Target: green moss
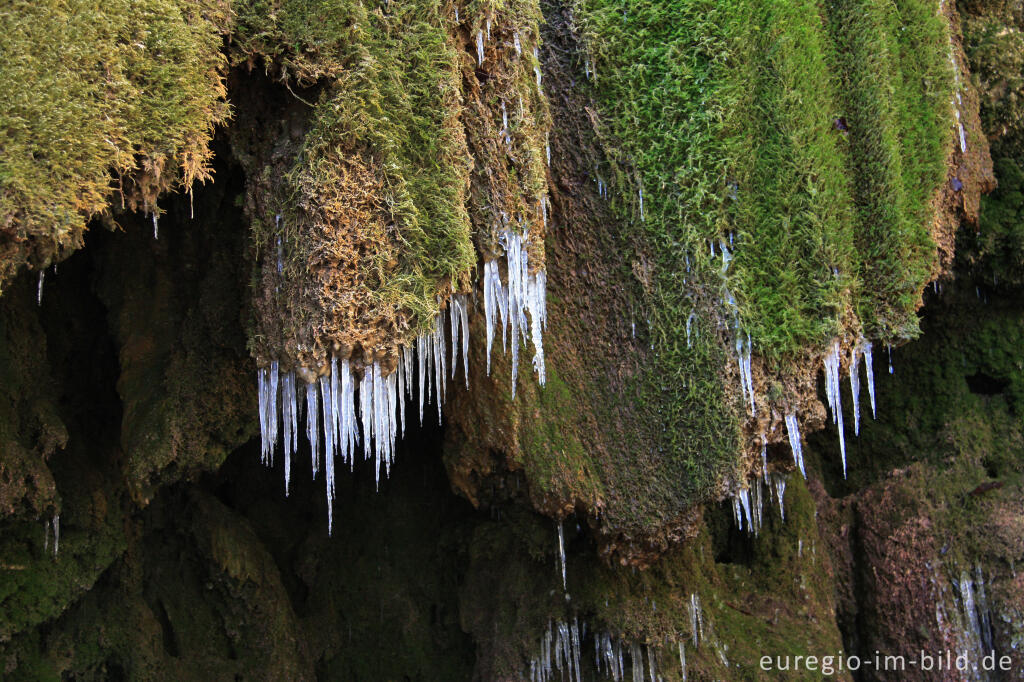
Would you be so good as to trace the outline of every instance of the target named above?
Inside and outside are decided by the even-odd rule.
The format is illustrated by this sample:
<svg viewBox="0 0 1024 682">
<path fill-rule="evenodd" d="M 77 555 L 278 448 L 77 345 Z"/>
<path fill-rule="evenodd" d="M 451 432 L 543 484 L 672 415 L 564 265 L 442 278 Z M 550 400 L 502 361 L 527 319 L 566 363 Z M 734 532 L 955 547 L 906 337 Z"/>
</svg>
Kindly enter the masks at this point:
<svg viewBox="0 0 1024 682">
<path fill-rule="evenodd" d="M 894 3 L 870 1 L 852 5 L 840 3 L 829 5 L 830 30 L 835 37 L 835 59 L 842 75 L 843 108 L 850 128 L 849 165 L 857 215 L 855 229 L 862 293 L 856 309 L 868 335 L 886 340 L 911 337 L 917 334 L 916 305 L 934 267 L 935 253 L 929 230 L 933 212 L 931 202 L 946 175 L 945 160 L 952 129 L 952 69 L 949 59 L 949 27 L 936 2 L 917 0 Z"/>
<path fill-rule="evenodd" d="M 991 141 L 994 166 L 998 187 L 993 193 L 982 198 L 978 230 L 961 232 L 957 248 L 974 267 L 974 274 L 992 288 L 1010 284 L 1018 288 L 1024 281 L 1024 234 L 1021 230 L 1021 213 L 1024 208 L 1024 173 L 1018 160 L 1024 144 L 1024 22 L 1013 8 L 1002 2 L 969 3 L 963 9 L 965 51 L 969 59 L 973 86 L 980 98 L 980 116 L 984 132 Z"/>
<path fill-rule="evenodd" d="M 738 450 L 738 413 L 722 370 L 731 360 L 732 337 L 749 335 L 756 351 L 768 361 L 768 374 L 802 371 L 805 360 L 834 337 L 863 329 L 876 338 L 906 337 L 916 331 L 915 307 L 936 255 L 930 236 L 933 199 L 944 178 L 946 153 L 951 135 L 952 71 L 947 60 L 950 31 L 935 2 L 868 3 L 823 8 L 814 2 L 706 2 L 687 0 L 637 6 L 617 0 L 581 0 L 574 7 L 594 71 L 593 91 L 600 105 L 602 132 L 619 193 L 611 200 L 620 214 L 630 219 L 636 246 L 633 267 L 648 260 L 640 306 L 649 317 L 653 359 L 636 386 L 636 399 L 666 424 L 660 448 L 683 463 L 699 498 L 726 469 Z M 736 257 L 728 268 L 710 256 L 712 243 L 717 254 L 727 244 Z M 700 340 L 688 344 L 686 326 L 694 313 Z"/>
<path fill-rule="evenodd" d="M 348 0 L 309 2 L 295 0 L 272 6 L 259 2 L 237 2 L 239 58 L 261 58 L 280 65 L 282 79 L 295 78 L 299 84 L 319 83 L 321 90 L 300 148 L 281 186 L 253 222 L 256 247 L 269 256 L 266 267 L 276 268 L 277 239 L 283 244 L 285 298 L 306 287 L 291 304 L 292 328 L 286 336 L 309 334 L 308 326 L 332 336 L 352 335 L 349 329 L 332 329 L 333 312 L 322 309 L 351 306 L 354 299 L 360 311 L 350 323 L 361 328 L 385 327 L 386 345 L 408 341 L 432 323 L 448 290 L 464 287 L 475 261 L 466 206 L 468 167 L 464 135 L 458 120 L 461 97 L 457 53 L 450 37 L 450 19 L 439 5 L 423 2 L 388 6 L 387 12 Z M 357 267 L 344 283 L 310 281 L 316 272 L 340 262 L 355 261 Z"/>
<path fill-rule="evenodd" d="M 42 520 L 6 519 L 0 534 L 0 557 L 4 558 L 0 571 L 0 640 L 9 639 L 12 634 L 28 630 L 56 617 L 93 585 L 102 573 L 126 549 L 124 518 L 114 501 L 107 499 L 102 487 L 105 483 L 99 473 L 86 467 L 87 462 L 79 461 L 59 477 L 57 482 L 70 484 L 73 477 L 75 485 L 63 488 L 60 530 L 59 553 L 54 557 L 52 530 L 48 536 Z"/>
<path fill-rule="evenodd" d="M 212 0 L 196 3 L 171 0 L 117 1 L 100 4 L 92 2 L 14 2 L 0 17 L 0 52 L 7 56 L 0 65 L 0 81 L 11 84 L 0 97 L 0 127 L 5 141 L 0 166 L 0 221 L 4 243 L 0 252 L 0 284 L 26 263 L 40 269 L 80 245 L 87 219 L 105 209 L 114 190 L 133 207 L 156 212 L 156 196 L 177 181 L 188 190 L 195 179 L 208 179 L 209 142 L 215 125 L 229 116 L 222 79 L 222 35 L 230 28 L 225 9 Z M 111 172 L 119 178 L 116 188 L 111 185 Z"/>
</svg>

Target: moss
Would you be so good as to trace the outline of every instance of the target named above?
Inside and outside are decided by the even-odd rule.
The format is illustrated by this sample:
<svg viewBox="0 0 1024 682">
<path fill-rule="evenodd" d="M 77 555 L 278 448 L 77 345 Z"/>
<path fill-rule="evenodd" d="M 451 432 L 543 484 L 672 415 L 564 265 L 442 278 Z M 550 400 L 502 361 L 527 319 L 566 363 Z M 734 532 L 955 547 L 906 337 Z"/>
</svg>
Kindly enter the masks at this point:
<svg viewBox="0 0 1024 682">
<path fill-rule="evenodd" d="M 900 3 L 867 2 L 853 6 L 840 4 L 830 5 L 831 30 L 836 37 L 836 60 L 843 73 L 844 109 L 850 129 L 850 167 L 857 210 L 856 241 L 859 252 L 863 295 L 856 309 L 871 336 L 889 340 L 917 335 L 915 312 L 923 288 L 934 270 L 935 250 L 929 232 L 933 217 L 932 200 L 946 176 L 946 156 L 952 129 L 951 106 L 953 73 L 946 53 L 950 51 L 949 24 L 934 2 L 914 0 Z"/>
<path fill-rule="evenodd" d="M 102 474 L 83 466 L 86 462 L 71 453 L 69 465 L 57 477 L 62 490 L 59 554 L 53 556 L 53 534 L 48 537 L 43 521 L 5 518 L 0 549 L 3 565 L 0 575 L 0 640 L 9 639 L 12 634 L 30 629 L 57 616 L 94 584 L 100 575 L 125 549 L 124 519 L 116 500 L 108 499 Z"/>
<path fill-rule="evenodd" d="M 302 2 L 295 0 L 274 8 L 259 2 L 239 2 L 238 58 L 263 59 L 280 65 L 282 79 L 294 78 L 301 84 L 319 83 L 321 90 L 290 169 L 253 219 L 254 240 L 264 264 L 263 282 L 269 300 L 258 319 L 252 348 L 260 359 L 276 358 L 319 368 L 332 342 L 350 347 L 361 343 L 368 355 L 408 341 L 431 325 L 449 292 L 466 288 L 474 261 L 466 203 L 468 167 L 464 135 L 459 122 L 461 94 L 450 19 L 440 6 L 423 3 L 390 6 L 386 12 L 348 1 Z M 264 328 L 264 318 L 285 317 L 283 331 Z"/>
<path fill-rule="evenodd" d="M 770 376 L 803 371 L 804 363 L 832 338 L 861 331 L 882 339 L 913 335 L 920 292 L 933 269 L 936 253 L 930 237 L 933 200 L 943 180 L 951 128 L 952 71 L 948 64 L 949 28 L 935 1 L 820 7 L 817 3 L 673 2 L 637 7 L 612 0 L 585 0 L 573 5 L 584 40 L 610 166 L 597 172 L 617 179 L 612 205 L 630 221 L 639 305 L 648 321 L 653 360 L 636 384 L 635 397 L 665 424 L 658 448 L 686 464 L 697 500 L 708 495 L 739 449 L 739 416 L 727 374 L 733 337 L 749 335 Z M 691 345 L 685 330 L 694 313 L 699 340 Z M 724 245 L 736 253 L 728 268 L 719 255 Z"/>
<path fill-rule="evenodd" d="M 0 285 L 25 264 L 41 269 L 81 245 L 88 218 L 106 210 L 113 191 L 110 174 L 116 175 L 122 204 L 157 213 L 156 197 L 177 183 L 188 191 L 195 180 L 209 179 L 210 142 L 214 126 L 229 116 L 221 74 L 225 61 L 221 53 L 222 35 L 230 28 L 226 7 L 214 1 L 196 3 L 161 0 L 134 2 L 121 0 L 100 5 L 90 2 L 16 2 L 0 18 L 0 51 L 8 56 L 0 67 L 0 80 L 17 86 L 7 88 L 0 102 L 0 129 L 4 129 L 5 145 L 0 167 Z"/>
<path fill-rule="evenodd" d="M 524 470 L 531 484 L 548 494 L 555 494 L 561 499 L 578 499 L 595 500 L 604 497 L 604 484 L 598 476 L 598 466 L 582 441 L 577 436 L 580 425 L 574 424 L 577 406 L 570 388 L 561 380 L 556 371 L 548 371 L 546 387 L 537 394 L 536 418 L 522 420 L 521 431 Z"/>
</svg>

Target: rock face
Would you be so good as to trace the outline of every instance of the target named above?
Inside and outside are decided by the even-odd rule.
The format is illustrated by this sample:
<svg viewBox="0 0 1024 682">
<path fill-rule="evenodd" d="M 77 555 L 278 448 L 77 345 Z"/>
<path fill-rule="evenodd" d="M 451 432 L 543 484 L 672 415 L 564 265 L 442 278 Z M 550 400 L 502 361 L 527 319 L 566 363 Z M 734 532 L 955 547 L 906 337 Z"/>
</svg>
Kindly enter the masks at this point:
<svg viewBox="0 0 1024 682">
<path fill-rule="evenodd" d="M 624 679 L 819 679 L 823 667 L 795 669 L 791 657 L 904 657 L 907 679 L 1017 679 L 1024 674 L 1024 602 L 1015 564 L 1024 561 L 1021 254 L 1020 17 L 999 3 L 666 0 L 645 6 L 608 0 L 544 3 L 179 2 L 15 4 L 0 15 L 0 130 L 0 595 L 0 659 L 4 679 Z M 919 657 L 949 652 L 977 668 L 922 671 Z M 843 679 L 891 679 L 891 672 L 844 667 Z M 1003 669 L 981 671 L 988 655 Z"/>
</svg>

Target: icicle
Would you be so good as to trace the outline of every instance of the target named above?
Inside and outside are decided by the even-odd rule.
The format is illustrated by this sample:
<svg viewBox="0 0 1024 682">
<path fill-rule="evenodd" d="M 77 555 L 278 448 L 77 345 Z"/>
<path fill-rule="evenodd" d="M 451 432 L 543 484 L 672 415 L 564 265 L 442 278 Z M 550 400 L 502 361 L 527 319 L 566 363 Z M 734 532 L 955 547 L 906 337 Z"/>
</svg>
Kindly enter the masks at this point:
<svg viewBox="0 0 1024 682">
<path fill-rule="evenodd" d="M 550 166 L 551 156 L 550 137 L 550 133 L 548 132 L 545 139 L 546 162 L 548 166 Z"/>
<path fill-rule="evenodd" d="M 158 216 L 156 210 L 150 215 L 152 216 L 153 230 L 153 234 L 154 240 L 158 240 L 158 230 L 159 232 L 158 223 Z"/>
<path fill-rule="evenodd" d="M 719 245 L 722 256 L 723 262 L 720 273 L 723 277 L 727 273 L 732 259 L 734 258 L 725 243 L 721 238 L 719 241 Z"/>
<path fill-rule="evenodd" d="M 478 62 L 478 66 L 483 64 L 484 58 L 484 39 L 482 30 L 478 30 L 477 38 L 476 42 L 477 50 Z"/>
<path fill-rule="evenodd" d="M 538 91 L 542 93 L 542 89 L 541 82 L 542 78 L 541 74 L 539 52 L 537 47 L 533 47 L 533 53 L 535 61 L 534 69 Z"/>
<path fill-rule="evenodd" d="M 501 131 L 503 139 L 507 147 L 512 148 L 512 140 L 509 129 L 507 109 L 504 101 L 501 102 L 502 116 L 502 131 Z"/>
<path fill-rule="evenodd" d="M 335 490 L 334 475 L 334 464 L 336 437 L 334 433 L 335 419 L 334 409 L 335 397 L 332 388 L 332 378 L 327 376 L 322 376 L 319 380 L 323 413 L 324 441 L 324 465 L 328 514 L 328 534 L 332 534 L 333 510 L 333 503 Z"/>
<path fill-rule="evenodd" d="M 786 478 L 783 474 L 771 473 L 773 487 L 779 504 L 780 512 L 780 516 L 783 521 L 785 520 L 784 496 L 786 487 Z"/>
<path fill-rule="evenodd" d="M 696 317 L 696 312 L 692 311 L 687 319 L 686 326 L 686 332 L 687 346 L 691 348 L 691 327 L 692 323 Z"/>
<path fill-rule="evenodd" d="M 469 389 L 468 364 L 469 358 L 469 336 L 468 305 L 465 296 L 461 296 L 459 303 L 459 312 L 462 330 L 462 344 L 463 364 L 465 385 L 467 390 Z"/>
<path fill-rule="evenodd" d="M 631 644 L 630 651 L 630 655 L 632 667 L 632 672 L 633 682 L 644 682 L 643 661 L 642 652 L 639 645 L 635 642 Z"/>
<path fill-rule="evenodd" d="M 55 514 L 52 519 L 53 535 L 54 539 L 53 546 L 53 556 L 56 557 L 59 552 L 60 530 L 60 514 Z"/>
<path fill-rule="evenodd" d="M 521 56 L 522 50 L 521 44 L 518 32 L 515 32 L 513 38 L 514 36 L 514 46 L 517 56 Z"/>
<path fill-rule="evenodd" d="M 432 344 L 434 352 L 435 384 L 436 389 L 435 396 L 437 402 L 438 420 L 439 425 L 441 424 L 442 414 L 442 405 L 445 397 L 447 376 L 445 366 L 446 361 L 445 338 L 441 316 L 437 317 L 434 330 L 434 336 Z"/>
<path fill-rule="evenodd" d="M 342 402 L 341 389 L 341 381 L 336 357 L 332 355 L 330 365 L 330 383 L 329 387 L 331 396 L 330 406 L 332 449 L 335 457 L 340 457 L 343 465 L 345 462 L 344 446 L 341 441 L 342 434 L 341 413 Z M 331 478 L 332 482 L 334 467 L 332 464 Z"/>
<path fill-rule="evenodd" d="M 257 373 L 258 395 L 259 406 L 258 411 L 259 415 L 261 438 L 261 463 L 266 465 L 268 457 L 268 450 L 271 446 L 269 442 L 269 432 L 267 424 L 267 419 L 269 395 L 268 382 L 269 384 L 269 370 L 266 368 L 258 368 Z"/>
<path fill-rule="evenodd" d="M 839 436 L 844 480 L 846 477 L 846 460 L 844 428 L 840 392 L 840 359 L 839 355 L 840 349 L 838 341 L 835 341 L 830 353 L 825 356 L 824 360 L 827 398 L 834 423 L 837 424 Z"/>
<path fill-rule="evenodd" d="M 761 444 L 762 474 L 765 479 L 768 475 L 767 466 L 767 437 L 765 433 L 761 433 Z"/>
<path fill-rule="evenodd" d="M 384 465 L 384 454 L 385 430 L 383 422 L 383 411 L 382 407 L 383 397 L 379 361 L 374 361 L 372 367 L 366 370 L 372 376 L 371 391 L 371 418 L 375 463 L 376 484 L 379 490 L 381 470 Z"/>
<path fill-rule="evenodd" d="M 794 412 L 785 416 L 785 420 L 787 427 L 789 440 L 793 454 L 795 462 L 802 475 L 806 478 L 801 442 L 797 418 Z"/>
<path fill-rule="evenodd" d="M 307 437 L 310 443 L 311 449 L 312 473 L 314 480 L 319 472 L 319 436 L 320 432 L 319 425 L 319 397 L 315 381 L 306 385 Z"/>
<path fill-rule="evenodd" d="M 45 270 L 40 270 L 38 280 L 37 301 L 37 305 L 41 306 L 42 299 L 45 274 Z"/>
<path fill-rule="evenodd" d="M 873 420 L 876 418 L 875 386 L 873 372 L 872 342 L 868 341 L 864 341 L 862 350 L 865 363 L 865 369 Z"/>
<path fill-rule="evenodd" d="M 543 387 L 546 382 L 546 376 L 543 345 L 542 330 L 546 315 L 545 305 L 546 295 L 546 276 L 543 270 L 529 277 L 527 283 L 527 305 L 531 322 L 531 336 L 535 350 L 533 361 L 533 367 L 538 376 L 538 384 Z"/>
<path fill-rule="evenodd" d="M 892 363 L 891 350 L 891 345 L 887 345 L 888 355 L 888 371 L 891 376 L 894 372 Z"/>
<path fill-rule="evenodd" d="M 686 662 L 684 648 L 684 644 L 682 640 L 677 641 L 682 675 L 682 682 L 687 682 L 687 675 Z"/>
<path fill-rule="evenodd" d="M 863 340 L 861 337 L 855 345 L 851 352 L 850 365 L 850 383 L 855 431 L 855 436 L 859 436 L 859 423 L 860 419 L 859 398 L 860 389 L 859 370 L 860 357 L 858 351 Z"/>
<path fill-rule="evenodd" d="M 339 440 L 351 469 L 354 465 L 356 446 L 356 441 L 358 437 L 355 401 L 355 379 L 352 373 L 349 360 L 344 358 L 341 365 L 341 404 L 340 408 L 341 414 L 341 431 Z"/>
<path fill-rule="evenodd" d="M 491 260 L 484 263 L 484 275 L 483 279 L 486 337 L 487 375 L 490 375 L 491 358 L 498 301 L 501 294 L 501 287 L 496 260 Z"/>
<path fill-rule="evenodd" d="M 751 346 L 749 334 L 745 340 L 737 331 L 737 336 L 735 345 L 737 353 L 737 359 L 740 375 L 741 391 L 745 401 L 749 401 L 750 409 L 752 415 L 756 415 L 756 408 L 754 391 L 752 383 L 751 356 Z"/>
<path fill-rule="evenodd" d="M 282 406 L 284 438 L 283 437 L 285 494 L 288 497 L 290 484 L 291 460 L 297 446 L 297 413 L 298 409 L 296 392 L 295 375 L 292 370 L 283 374 L 281 378 Z"/>
<path fill-rule="evenodd" d="M 558 534 L 559 554 L 562 580 L 563 582 L 563 590 L 567 590 L 565 547 L 563 522 L 560 520 L 557 527 Z"/>
<path fill-rule="evenodd" d="M 259 406 L 259 416 L 261 435 L 261 461 L 264 465 L 268 465 L 270 453 L 274 446 L 272 442 L 269 421 L 276 416 L 270 405 L 270 369 L 265 367 L 257 369 L 258 394 Z"/>
<path fill-rule="evenodd" d="M 460 304 L 454 295 L 449 300 L 447 309 L 450 322 L 451 338 L 451 358 L 450 362 L 451 368 L 451 377 L 454 381 L 458 367 L 457 361 L 459 345 L 458 336 L 458 325 L 461 318 L 457 309 Z"/>
<path fill-rule="evenodd" d="M 642 183 L 638 188 L 639 206 L 639 210 L 641 222 L 645 221 L 644 205 L 643 190 Z"/>
<path fill-rule="evenodd" d="M 702 633 L 702 618 L 700 602 L 700 598 L 696 593 L 692 593 L 689 608 L 689 613 L 692 637 L 694 648 L 698 648 Z"/>
</svg>

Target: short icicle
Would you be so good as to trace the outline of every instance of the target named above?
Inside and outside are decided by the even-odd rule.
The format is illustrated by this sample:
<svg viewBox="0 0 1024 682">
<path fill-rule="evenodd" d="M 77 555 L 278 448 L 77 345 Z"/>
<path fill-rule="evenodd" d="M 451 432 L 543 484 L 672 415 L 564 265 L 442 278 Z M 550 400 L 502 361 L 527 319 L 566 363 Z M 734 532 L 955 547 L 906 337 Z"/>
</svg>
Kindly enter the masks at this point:
<svg viewBox="0 0 1024 682">
<path fill-rule="evenodd" d="M 795 462 L 802 475 L 806 478 L 806 472 L 805 472 L 801 440 L 797 417 L 795 413 L 788 413 L 785 417 L 789 441 L 793 454 Z"/>
</svg>

